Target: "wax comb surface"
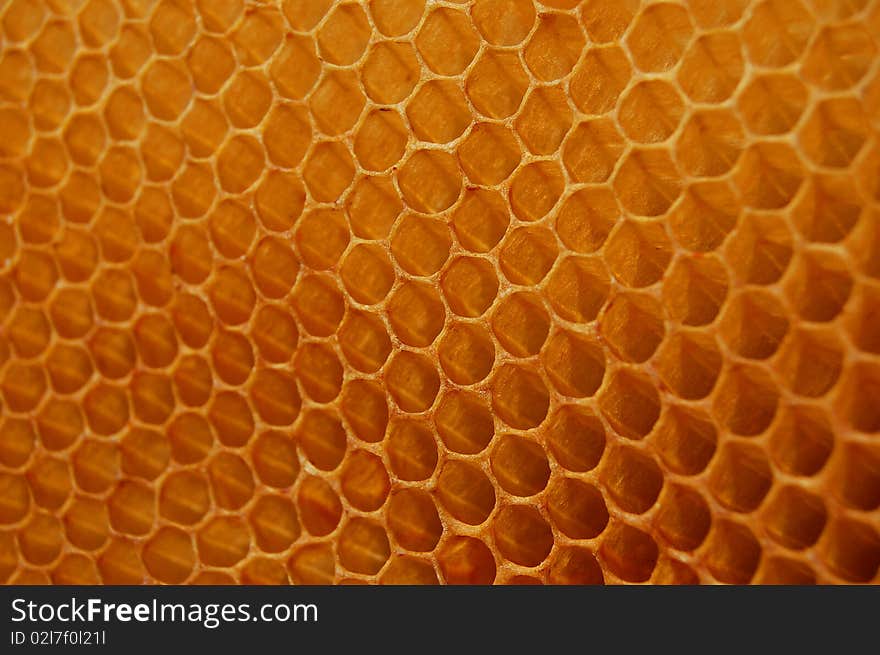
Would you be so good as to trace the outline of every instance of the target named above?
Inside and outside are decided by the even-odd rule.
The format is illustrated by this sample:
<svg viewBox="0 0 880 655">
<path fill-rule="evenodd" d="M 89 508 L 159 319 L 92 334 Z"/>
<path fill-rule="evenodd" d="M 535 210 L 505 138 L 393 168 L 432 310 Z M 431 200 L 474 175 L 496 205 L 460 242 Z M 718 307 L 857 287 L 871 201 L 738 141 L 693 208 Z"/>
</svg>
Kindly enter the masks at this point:
<svg viewBox="0 0 880 655">
<path fill-rule="evenodd" d="M 467 0 L 275 0 L 0 0 L 0 580 L 13 583 L 739 583 L 878 582 L 880 540 L 880 2 L 873 0 Z"/>
</svg>

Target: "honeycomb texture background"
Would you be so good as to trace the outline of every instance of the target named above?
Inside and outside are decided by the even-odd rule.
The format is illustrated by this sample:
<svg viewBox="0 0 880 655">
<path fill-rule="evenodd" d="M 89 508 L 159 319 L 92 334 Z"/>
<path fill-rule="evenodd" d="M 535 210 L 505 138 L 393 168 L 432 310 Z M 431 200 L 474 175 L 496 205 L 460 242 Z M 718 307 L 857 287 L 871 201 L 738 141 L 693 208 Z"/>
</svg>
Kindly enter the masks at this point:
<svg viewBox="0 0 880 655">
<path fill-rule="evenodd" d="M 874 0 L 467 0 L 278 0 L 0 0 L 0 580 L 13 583 L 803 583 L 877 582 L 880 547 L 880 4 Z"/>
</svg>

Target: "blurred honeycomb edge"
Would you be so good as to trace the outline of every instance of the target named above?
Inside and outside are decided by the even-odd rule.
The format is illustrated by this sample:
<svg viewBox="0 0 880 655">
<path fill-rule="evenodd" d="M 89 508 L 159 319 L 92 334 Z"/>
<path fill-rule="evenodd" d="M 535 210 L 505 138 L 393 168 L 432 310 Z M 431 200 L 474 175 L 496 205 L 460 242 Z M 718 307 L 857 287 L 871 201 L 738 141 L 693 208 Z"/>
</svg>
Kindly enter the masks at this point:
<svg viewBox="0 0 880 655">
<path fill-rule="evenodd" d="M 18 584 L 317 584 L 877 583 L 880 547 L 880 0 L 360 0 L 0 0 L 0 581 Z"/>
</svg>

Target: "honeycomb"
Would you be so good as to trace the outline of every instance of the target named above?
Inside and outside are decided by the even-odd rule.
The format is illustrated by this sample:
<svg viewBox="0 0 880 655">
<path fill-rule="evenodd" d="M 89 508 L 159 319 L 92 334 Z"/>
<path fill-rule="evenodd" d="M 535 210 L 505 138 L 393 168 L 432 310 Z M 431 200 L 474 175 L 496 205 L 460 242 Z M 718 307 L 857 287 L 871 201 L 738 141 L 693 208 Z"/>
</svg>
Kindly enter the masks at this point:
<svg viewBox="0 0 880 655">
<path fill-rule="evenodd" d="M 880 0 L 360 0 L 0 0 L 0 581 L 12 583 L 327 584 L 878 583 L 880 541 Z"/>
</svg>

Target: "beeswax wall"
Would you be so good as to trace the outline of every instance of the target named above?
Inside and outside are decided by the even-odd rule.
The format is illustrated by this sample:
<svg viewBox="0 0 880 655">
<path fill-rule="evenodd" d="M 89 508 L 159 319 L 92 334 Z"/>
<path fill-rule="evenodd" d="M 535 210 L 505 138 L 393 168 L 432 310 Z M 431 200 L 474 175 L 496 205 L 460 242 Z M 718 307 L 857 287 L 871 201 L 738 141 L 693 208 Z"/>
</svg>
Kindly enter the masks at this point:
<svg viewBox="0 0 880 655">
<path fill-rule="evenodd" d="M 880 3 L 875 0 L 361 0 L 0 0 L 0 581 L 11 583 L 803 583 L 878 582 L 880 546 Z"/>
</svg>

